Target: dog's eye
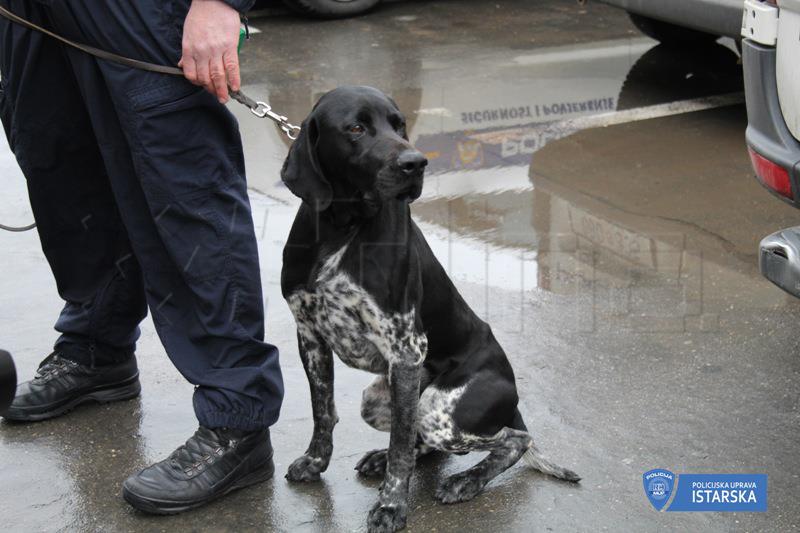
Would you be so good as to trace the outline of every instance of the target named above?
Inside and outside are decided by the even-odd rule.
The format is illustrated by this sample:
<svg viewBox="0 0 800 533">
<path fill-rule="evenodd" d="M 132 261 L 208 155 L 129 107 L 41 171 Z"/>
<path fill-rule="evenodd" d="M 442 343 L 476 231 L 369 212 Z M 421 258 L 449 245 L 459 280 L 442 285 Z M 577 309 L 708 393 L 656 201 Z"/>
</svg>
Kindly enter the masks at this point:
<svg viewBox="0 0 800 533">
<path fill-rule="evenodd" d="M 357 135 L 363 134 L 365 132 L 365 128 L 362 125 L 358 124 L 353 124 L 349 126 L 348 125 L 347 131 L 352 134 Z"/>
</svg>

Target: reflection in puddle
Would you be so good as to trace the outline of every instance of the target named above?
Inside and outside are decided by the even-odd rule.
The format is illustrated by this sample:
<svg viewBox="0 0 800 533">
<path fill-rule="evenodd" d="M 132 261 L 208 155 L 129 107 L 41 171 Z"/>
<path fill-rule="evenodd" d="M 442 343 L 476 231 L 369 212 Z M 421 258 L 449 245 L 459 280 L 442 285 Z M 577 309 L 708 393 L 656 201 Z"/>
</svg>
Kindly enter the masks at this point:
<svg viewBox="0 0 800 533">
<path fill-rule="evenodd" d="M 735 133 L 741 126 L 739 99 L 743 77 L 736 52 L 719 44 L 689 51 L 671 50 L 642 37 L 515 51 L 485 51 L 480 69 L 455 69 L 445 60 L 454 52 L 413 50 L 399 58 L 384 50 L 357 60 L 377 67 L 371 76 L 390 71 L 404 71 L 408 76 L 381 79 L 380 87 L 393 94 L 410 119 L 412 140 L 430 159 L 424 192 L 413 208 L 437 256 L 455 281 L 475 287 L 470 301 L 486 320 L 508 311 L 508 300 L 494 290 L 520 295 L 514 311 L 522 317 L 526 299 L 539 298 L 541 291 L 584 298 L 581 313 L 573 322 L 578 329 L 619 328 L 654 331 L 713 330 L 719 326 L 720 298 L 707 296 L 706 282 L 753 286 L 753 291 L 763 291 L 763 283 L 753 284 L 750 241 L 761 229 L 731 239 L 704 225 L 704 206 L 715 197 L 688 177 L 694 175 L 707 181 L 732 163 L 714 159 L 715 154 L 741 152 L 741 139 Z M 286 147 L 272 130 L 258 134 L 271 138 L 257 150 L 263 156 L 272 145 L 271 177 L 252 186 L 293 205 L 297 200 L 279 183 L 277 170 Z M 337 85 L 340 75 L 297 83 L 296 98 L 283 104 L 300 116 L 321 93 Z M 699 109 L 728 106 L 698 114 L 729 125 L 707 136 L 679 115 L 689 109 L 671 103 L 711 96 Z M 657 115 L 674 126 L 663 134 L 635 112 L 660 106 Z M 750 197 L 751 180 L 737 180 L 732 197 Z M 681 210 L 686 194 L 707 195 L 694 209 Z M 652 198 L 646 209 L 641 198 L 628 193 L 634 190 Z M 781 293 L 771 292 L 767 302 L 783 301 Z M 284 86 L 278 98 L 288 98 Z M 720 137 L 728 144 L 720 150 Z M 745 289 L 738 297 L 750 298 Z M 740 174 L 746 162 L 735 168 Z M 679 194 L 666 194 L 681 187 Z"/>
<path fill-rule="evenodd" d="M 476 73 L 473 79 L 434 80 L 437 90 L 423 91 L 422 110 L 430 108 L 446 110 L 435 119 L 420 117 L 414 132 L 415 145 L 429 157 L 429 174 L 434 175 L 453 171 L 529 165 L 532 154 L 549 142 L 569 133 L 541 126 L 557 121 L 613 111 L 626 75 L 639 56 L 653 46 L 653 42 L 644 38 L 600 42 L 587 45 L 543 48 L 529 54 L 508 58 L 506 54 L 491 59 L 486 72 Z"/>
</svg>

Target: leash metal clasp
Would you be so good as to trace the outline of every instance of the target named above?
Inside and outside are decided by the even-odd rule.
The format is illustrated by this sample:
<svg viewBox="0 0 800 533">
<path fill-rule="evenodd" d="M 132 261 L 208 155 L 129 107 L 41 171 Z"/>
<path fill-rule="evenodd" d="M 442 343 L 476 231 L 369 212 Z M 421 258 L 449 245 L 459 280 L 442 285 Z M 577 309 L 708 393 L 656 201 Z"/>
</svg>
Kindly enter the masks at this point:
<svg viewBox="0 0 800 533">
<path fill-rule="evenodd" d="M 281 124 L 281 128 L 290 140 L 296 140 L 299 135 L 301 128 L 298 126 L 293 125 L 289 123 Z"/>
<path fill-rule="evenodd" d="M 271 106 L 265 103 L 266 102 L 259 101 L 256 106 L 250 109 L 252 113 L 256 116 L 260 118 L 266 118 L 267 114 L 271 112 Z"/>
<path fill-rule="evenodd" d="M 281 129 L 291 140 L 295 140 L 298 136 L 301 128 L 290 123 L 287 117 L 273 112 L 271 106 L 265 102 L 261 101 L 256 102 L 256 106 L 251 108 L 251 112 L 256 116 L 260 118 L 268 118 L 277 123 Z"/>
</svg>

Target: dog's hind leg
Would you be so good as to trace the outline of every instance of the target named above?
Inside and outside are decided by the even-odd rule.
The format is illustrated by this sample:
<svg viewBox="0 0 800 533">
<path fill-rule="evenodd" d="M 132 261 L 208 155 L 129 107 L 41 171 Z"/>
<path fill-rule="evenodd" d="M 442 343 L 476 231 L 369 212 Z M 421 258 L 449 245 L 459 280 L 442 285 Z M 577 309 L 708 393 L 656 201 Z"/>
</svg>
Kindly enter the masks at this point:
<svg viewBox="0 0 800 533">
<path fill-rule="evenodd" d="M 472 468 L 445 479 L 436 492 L 436 497 L 445 504 L 471 500 L 494 478 L 517 462 L 533 448 L 533 439 L 526 431 L 516 408 L 518 399 L 514 383 L 505 376 L 494 372 L 478 372 L 466 383 L 456 387 L 449 385 L 453 380 L 447 376 L 442 376 L 424 392 L 420 400 L 420 413 L 419 432 L 424 442 L 436 449 L 452 453 L 459 453 L 475 451 L 488 451 L 489 455 Z M 542 471 L 573 481 L 579 479 L 574 473 L 546 461 L 534 451 Z"/>
<path fill-rule="evenodd" d="M 333 385 L 333 367 L 332 352 L 325 342 L 307 325 L 298 320 L 298 342 L 300 354 L 310 387 L 314 427 L 311 441 L 304 455 L 295 460 L 288 468 L 286 478 L 291 481 L 315 481 L 320 479 L 320 473 L 326 470 L 329 464 L 333 449 L 333 429 L 338 420 L 334 402 Z"/>
<path fill-rule="evenodd" d="M 452 503 L 466 501 L 473 498 L 493 479 L 513 465 L 522 457 L 533 443 L 533 439 L 525 432 L 509 428 L 505 428 L 492 437 L 483 437 L 465 436 L 469 442 L 464 443 L 473 451 L 490 451 L 489 455 L 476 465 L 466 471 L 450 476 L 441 483 L 436 492 L 436 498 L 443 503 Z"/>
<path fill-rule="evenodd" d="M 490 451 L 489 455 L 475 466 L 463 472 L 451 476 L 443 481 L 436 491 L 436 498 L 443 503 L 453 503 L 467 501 L 473 498 L 493 479 L 523 458 L 529 465 L 546 474 L 572 482 L 580 481 L 580 477 L 574 472 L 554 464 L 543 457 L 535 447 L 533 439 L 527 432 L 507 427 L 491 437 L 466 436 L 466 444 L 473 451 Z"/>
<path fill-rule="evenodd" d="M 445 503 L 466 501 L 476 496 L 488 482 L 517 462 L 532 444 L 532 439 L 526 432 L 503 426 L 503 420 L 491 420 L 498 417 L 498 413 L 508 412 L 516 406 L 516 390 L 500 379 L 491 384 L 495 394 L 487 394 L 483 387 L 471 383 L 449 389 L 443 388 L 443 383 L 433 385 L 424 392 L 420 400 L 420 412 L 419 431 L 424 442 L 435 449 L 451 453 L 461 453 L 475 451 L 490 451 L 489 455 L 479 463 L 466 471 L 447 478 L 436 491 L 436 498 Z"/>
</svg>

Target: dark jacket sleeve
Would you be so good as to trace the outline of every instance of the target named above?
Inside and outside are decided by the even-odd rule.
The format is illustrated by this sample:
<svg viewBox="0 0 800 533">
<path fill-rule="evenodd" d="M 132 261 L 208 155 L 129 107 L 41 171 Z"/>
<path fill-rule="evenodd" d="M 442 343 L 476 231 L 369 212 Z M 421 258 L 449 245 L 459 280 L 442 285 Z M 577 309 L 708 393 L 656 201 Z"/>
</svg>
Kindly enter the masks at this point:
<svg viewBox="0 0 800 533">
<path fill-rule="evenodd" d="M 227 4 L 235 9 L 239 12 L 243 14 L 250 10 L 255 2 L 255 0 L 222 0 Z"/>
</svg>

